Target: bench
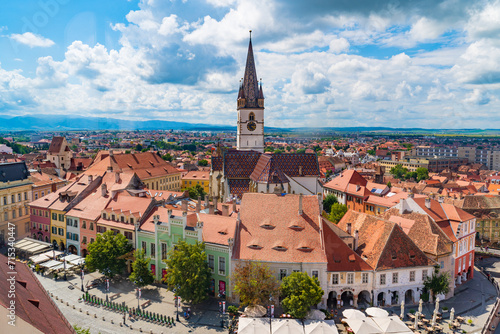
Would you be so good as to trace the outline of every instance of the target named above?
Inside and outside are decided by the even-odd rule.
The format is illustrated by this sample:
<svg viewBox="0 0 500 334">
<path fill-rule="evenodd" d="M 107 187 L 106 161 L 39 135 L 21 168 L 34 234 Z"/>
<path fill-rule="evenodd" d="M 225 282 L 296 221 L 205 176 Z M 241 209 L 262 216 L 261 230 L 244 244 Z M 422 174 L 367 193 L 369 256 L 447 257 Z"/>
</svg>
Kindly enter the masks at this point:
<svg viewBox="0 0 500 334">
<path fill-rule="evenodd" d="M 147 300 L 147 301 L 142 304 L 141 303 L 141 308 L 143 309 L 147 306 L 151 305 L 151 301 L 149 300 Z"/>
<path fill-rule="evenodd" d="M 118 293 L 117 293 L 111 296 L 110 299 L 111 300 L 113 300 L 120 297 L 121 296 L 121 292 L 120 292 Z"/>
</svg>

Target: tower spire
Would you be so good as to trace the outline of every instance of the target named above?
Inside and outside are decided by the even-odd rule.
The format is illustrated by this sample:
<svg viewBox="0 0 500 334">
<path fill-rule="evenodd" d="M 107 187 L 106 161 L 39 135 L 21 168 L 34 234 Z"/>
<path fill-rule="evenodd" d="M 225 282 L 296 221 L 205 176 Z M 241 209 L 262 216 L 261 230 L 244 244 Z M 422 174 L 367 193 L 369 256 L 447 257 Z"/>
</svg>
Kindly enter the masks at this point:
<svg viewBox="0 0 500 334">
<path fill-rule="evenodd" d="M 246 100 L 245 107 L 252 108 L 259 108 L 258 99 L 260 94 L 258 81 L 256 73 L 253 51 L 251 36 L 251 29 L 250 31 L 250 36 L 245 71 L 243 81 L 243 92 Z"/>
</svg>

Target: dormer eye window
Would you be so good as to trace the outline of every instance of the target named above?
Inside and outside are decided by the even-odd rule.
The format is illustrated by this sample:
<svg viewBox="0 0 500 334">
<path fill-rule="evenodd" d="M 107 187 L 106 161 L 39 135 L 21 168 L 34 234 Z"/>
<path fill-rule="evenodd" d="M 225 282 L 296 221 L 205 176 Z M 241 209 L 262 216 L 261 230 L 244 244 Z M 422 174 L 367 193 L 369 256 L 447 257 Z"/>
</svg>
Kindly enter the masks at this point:
<svg viewBox="0 0 500 334">
<path fill-rule="evenodd" d="M 223 231 L 219 231 L 218 233 L 222 235 L 227 235 L 227 232 Z"/>
<path fill-rule="evenodd" d="M 270 224 L 264 224 L 260 226 L 265 229 L 271 230 L 275 228 L 276 227 Z"/>
<path fill-rule="evenodd" d="M 297 225 L 290 225 L 289 228 L 295 230 L 300 231 L 304 229 L 304 227 Z"/>
<path fill-rule="evenodd" d="M 282 246 L 277 246 L 273 247 L 274 250 L 281 251 L 286 251 L 287 249 L 286 247 Z"/>
<path fill-rule="evenodd" d="M 255 244 L 247 246 L 252 249 L 261 249 L 263 248 L 259 245 Z"/>
</svg>

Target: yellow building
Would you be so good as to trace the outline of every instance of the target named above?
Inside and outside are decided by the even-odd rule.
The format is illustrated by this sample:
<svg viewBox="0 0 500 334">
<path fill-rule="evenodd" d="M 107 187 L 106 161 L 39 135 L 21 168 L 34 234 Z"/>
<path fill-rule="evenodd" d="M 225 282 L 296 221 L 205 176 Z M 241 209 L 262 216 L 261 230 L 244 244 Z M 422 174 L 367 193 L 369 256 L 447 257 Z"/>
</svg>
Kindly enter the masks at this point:
<svg viewBox="0 0 500 334">
<path fill-rule="evenodd" d="M 182 177 L 182 189 L 190 188 L 191 187 L 198 185 L 202 186 L 205 192 L 208 193 L 209 191 L 209 179 L 210 179 L 208 171 L 190 171 Z"/>
<path fill-rule="evenodd" d="M 31 201 L 32 183 L 29 179 L 29 174 L 25 162 L 18 162 L 14 163 L 8 163 L 0 164 L 0 206 L 1 210 L 0 219 L 0 242 L 6 242 L 11 236 L 18 239 L 28 236 L 30 231 L 28 203 Z"/>
<path fill-rule="evenodd" d="M 428 161 L 427 163 L 421 162 L 414 162 L 400 161 L 386 160 L 382 160 L 378 162 L 380 166 L 387 168 L 385 169 L 390 171 L 391 168 L 398 166 L 396 165 L 400 165 L 403 167 L 408 169 L 408 171 L 413 172 L 417 170 L 417 168 L 421 167 L 428 168 Z"/>
<path fill-rule="evenodd" d="M 59 250 L 66 250 L 66 232 L 65 213 L 64 211 L 51 209 L 50 211 L 51 215 L 51 242 L 56 245 Z"/>
</svg>

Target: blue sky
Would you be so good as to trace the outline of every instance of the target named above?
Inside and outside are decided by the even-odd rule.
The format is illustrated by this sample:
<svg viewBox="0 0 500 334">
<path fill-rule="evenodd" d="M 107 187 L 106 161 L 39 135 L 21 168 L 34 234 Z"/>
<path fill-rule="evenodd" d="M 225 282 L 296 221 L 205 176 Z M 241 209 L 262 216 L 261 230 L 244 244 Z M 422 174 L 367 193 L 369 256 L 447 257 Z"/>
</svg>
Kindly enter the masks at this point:
<svg viewBox="0 0 500 334">
<path fill-rule="evenodd" d="M 293 0 L 149 0 L 136 1 L 115 0 L 25 0 L 0 2 L 0 115 L 23 115 L 46 114 L 62 118 L 66 115 L 103 116 L 135 120 L 156 119 L 219 124 L 235 124 L 238 80 L 242 77 L 248 43 L 248 30 L 252 29 L 258 76 L 262 78 L 266 100 L 266 124 L 272 126 L 373 126 L 447 128 L 500 128 L 499 108 L 500 68 L 500 5 L 498 1 L 432 0 L 403 1 Z"/>
</svg>

